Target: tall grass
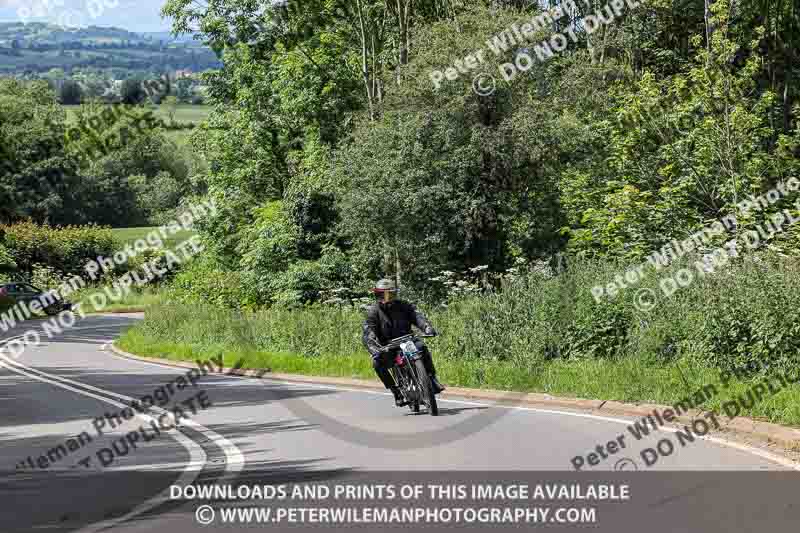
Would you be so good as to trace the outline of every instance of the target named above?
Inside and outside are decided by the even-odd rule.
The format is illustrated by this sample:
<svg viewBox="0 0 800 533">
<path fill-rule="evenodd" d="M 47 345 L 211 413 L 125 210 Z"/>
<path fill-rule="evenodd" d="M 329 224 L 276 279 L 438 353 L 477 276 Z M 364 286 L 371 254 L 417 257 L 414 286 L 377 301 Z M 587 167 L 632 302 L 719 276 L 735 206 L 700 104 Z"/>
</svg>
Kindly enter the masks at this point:
<svg viewBox="0 0 800 533">
<path fill-rule="evenodd" d="M 92 313 L 115 312 L 142 312 L 164 301 L 164 293 L 155 287 L 133 288 L 128 293 L 123 293 L 121 298 L 114 300 L 105 300 L 100 297 L 92 298 L 92 294 L 103 293 L 104 286 L 89 286 L 69 295 L 68 300 L 75 304 L 80 303 L 83 312 Z"/>
<path fill-rule="evenodd" d="M 567 273 L 552 278 L 533 274 L 511 283 L 495 294 L 467 297 L 425 310 L 442 335 L 429 343 L 443 379 L 454 385 L 552 393 L 613 400 L 673 403 L 707 384 L 718 384 L 720 372 L 736 368 L 752 376 L 735 382 L 704 407 L 719 409 L 723 401 L 743 391 L 765 373 L 796 367 L 800 340 L 800 277 L 795 267 L 781 260 L 733 264 L 715 274 L 703 277 L 669 297 L 657 292 L 659 279 L 665 274 L 651 271 L 642 282 L 611 299 L 595 300 L 590 290 L 595 284 L 608 282 L 619 272 L 618 265 L 594 263 L 574 264 Z M 122 347 L 140 354 L 191 359 L 221 354 L 230 363 L 244 356 L 247 366 L 316 375 L 373 377 L 369 358 L 361 344 L 362 311 L 350 308 L 312 307 L 300 310 L 270 309 L 253 312 L 232 311 L 204 305 L 161 304 L 149 311 L 145 320 L 121 339 Z M 800 387 L 791 387 L 756 404 L 749 414 L 784 423 L 800 423 Z M 633 298 L 640 289 L 653 289 L 657 305 L 649 312 L 637 309 Z M 687 265 L 675 265 L 668 273 Z"/>
</svg>

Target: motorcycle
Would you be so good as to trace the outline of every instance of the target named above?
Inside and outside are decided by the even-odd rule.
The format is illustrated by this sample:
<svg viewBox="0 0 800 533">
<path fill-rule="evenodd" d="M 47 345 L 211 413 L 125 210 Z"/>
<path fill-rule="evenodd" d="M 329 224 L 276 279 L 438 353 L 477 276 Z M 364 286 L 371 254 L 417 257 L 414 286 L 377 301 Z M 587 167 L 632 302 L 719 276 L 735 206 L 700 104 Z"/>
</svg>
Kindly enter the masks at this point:
<svg viewBox="0 0 800 533">
<path fill-rule="evenodd" d="M 419 413 L 421 404 L 426 406 L 430 415 L 437 416 L 439 411 L 436 399 L 430 378 L 425 369 L 422 359 L 422 352 L 417 348 L 416 341 L 420 338 L 432 337 L 434 335 L 421 335 L 420 337 L 410 334 L 391 340 L 383 349 L 384 354 L 399 349 L 389 371 L 406 402 L 412 412 Z"/>
</svg>

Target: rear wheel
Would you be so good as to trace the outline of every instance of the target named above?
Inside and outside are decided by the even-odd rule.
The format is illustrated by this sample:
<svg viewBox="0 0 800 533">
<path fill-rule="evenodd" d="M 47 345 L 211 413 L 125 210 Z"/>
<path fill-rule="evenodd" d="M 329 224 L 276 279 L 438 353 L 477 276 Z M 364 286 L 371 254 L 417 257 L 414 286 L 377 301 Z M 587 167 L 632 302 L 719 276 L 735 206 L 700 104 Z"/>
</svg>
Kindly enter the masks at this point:
<svg viewBox="0 0 800 533">
<path fill-rule="evenodd" d="M 429 413 L 433 416 L 438 416 L 438 406 L 430 378 L 427 373 L 421 360 L 416 360 L 415 365 L 421 388 L 422 395 L 424 403 L 429 407 Z"/>
</svg>

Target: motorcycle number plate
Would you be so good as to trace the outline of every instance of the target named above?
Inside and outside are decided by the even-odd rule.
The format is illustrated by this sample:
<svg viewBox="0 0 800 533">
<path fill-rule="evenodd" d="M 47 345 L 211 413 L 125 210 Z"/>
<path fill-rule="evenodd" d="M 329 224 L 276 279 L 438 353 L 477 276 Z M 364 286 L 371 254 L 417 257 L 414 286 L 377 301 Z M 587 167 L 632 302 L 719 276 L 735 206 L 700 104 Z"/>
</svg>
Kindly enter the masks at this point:
<svg viewBox="0 0 800 533">
<path fill-rule="evenodd" d="M 402 344 L 401 347 L 404 353 L 409 354 L 415 354 L 417 351 L 416 346 L 413 342 L 409 341 Z"/>
</svg>

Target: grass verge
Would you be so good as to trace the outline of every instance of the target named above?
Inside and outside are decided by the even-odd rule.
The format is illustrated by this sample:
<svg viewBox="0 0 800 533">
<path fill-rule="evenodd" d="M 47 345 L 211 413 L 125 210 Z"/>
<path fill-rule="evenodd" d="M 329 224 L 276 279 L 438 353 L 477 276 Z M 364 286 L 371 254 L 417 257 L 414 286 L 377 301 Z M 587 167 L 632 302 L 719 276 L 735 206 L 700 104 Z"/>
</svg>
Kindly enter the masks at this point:
<svg viewBox="0 0 800 533">
<path fill-rule="evenodd" d="M 103 287 L 87 287 L 70 295 L 69 300 L 76 304 L 80 303 L 84 313 L 100 313 L 143 312 L 149 308 L 163 301 L 163 296 L 157 289 L 145 288 L 141 290 L 132 290 L 127 293 L 123 293 L 120 298 L 116 299 L 93 296 L 104 291 Z"/>
<path fill-rule="evenodd" d="M 369 356 L 359 345 L 361 314 L 339 310 L 316 309 L 291 311 L 274 310 L 248 314 L 196 306 L 156 306 L 141 324 L 128 330 L 116 343 L 121 349 L 138 355 L 188 361 L 222 356 L 227 367 L 242 359 L 244 367 L 305 375 L 375 379 Z M 687 398 L 696 398 L 699 390 L 704 389 L 702 402 L 692 401 L 695 407 L 720 413 L 720 421 L 727 421 L 723 405 L 742 397 L 764 378 L 736 379 L 723 386 L 720 380 L 720 372 L 688 359 L 659 364 L 652 360 L 634 357 L 555 359 L 526 367 L 514 362 L 449 353 L 447 349 L 447 329 L 442 329 L 442 339 L 432 339 L 430 344 L 441 380 L 452 386 L 526 392 L 538 392 L 561 396 L 674 405 Z M 748 408 L 740 408 L 737 415 L 790 425 L 800 425 L 800 386 L 792 385 L 774 394 L 768 394 Z"/>
</svg>

